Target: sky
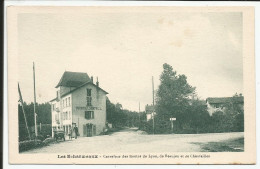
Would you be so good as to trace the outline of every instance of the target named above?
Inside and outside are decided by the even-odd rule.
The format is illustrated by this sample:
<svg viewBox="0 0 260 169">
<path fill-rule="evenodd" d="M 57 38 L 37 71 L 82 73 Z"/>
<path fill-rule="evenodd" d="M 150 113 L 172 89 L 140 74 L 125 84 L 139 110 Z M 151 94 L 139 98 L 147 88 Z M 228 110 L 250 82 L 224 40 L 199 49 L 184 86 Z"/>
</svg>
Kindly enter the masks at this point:
<svg viewBox="0 0 260 169">
<path fill-rule="evenodd" d="M 35 62 L 36 72 L 36 86 L 37 102 L 41 103 L 49 101 L 55 97 L 55 87 L 58 83 L 64 71 L 85 72 L 90 76 L 94 76 L 94 82 L 98 76 L 100 87 L 107 91 L 109 99 L 115 103 L 120 102 L 125 109 L 138 111 L 139 101 L 143 112 L 146 104 L 152 104 L 152 76 L 154 77 L 155 91 L 161 83 L 159 79 L 164 63 L 169 63 L 178 74 L 185 74 L 190 85 L 194 86 L 199 97 L 203 99 L 210 97 L 227 97 L 239 93 L 243 93 L 242 19 L 242 13 L 220 12 L 216 13 L 180 12 L 114 12 L 80 13 L 75 11 L 75 14 L 61 13 L 22 13 L 18 15 L 18 45 L 19 81 L 24 101 L 33 102 L 33 62 Z"/>
</svg>

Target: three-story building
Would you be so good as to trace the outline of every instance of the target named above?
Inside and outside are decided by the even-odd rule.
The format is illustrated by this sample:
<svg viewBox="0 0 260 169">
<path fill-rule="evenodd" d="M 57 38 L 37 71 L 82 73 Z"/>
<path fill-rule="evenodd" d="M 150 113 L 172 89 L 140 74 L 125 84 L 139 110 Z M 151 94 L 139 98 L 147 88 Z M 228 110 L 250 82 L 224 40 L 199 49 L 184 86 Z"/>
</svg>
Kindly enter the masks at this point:
<svg viewBox="0 0 260 169">
<path fill-rule="evenodd" d="M 98 78 L 96 84 L 93 83 L 93 77 L 89 78 L 88 73 L 71 72 L 65 71 L 58 84 L 56 87 L 56 98 L 50 101 L 52 108 L 52 131 L 56 130 L 59 128 L 64 130 L 67 135 L 72 127 L 77 126 L 80 136 L 91 136 L 98 135 L 103 132 L 106 126 L 106 96 L 107 92 L 99 86 Z"/>
</svg>

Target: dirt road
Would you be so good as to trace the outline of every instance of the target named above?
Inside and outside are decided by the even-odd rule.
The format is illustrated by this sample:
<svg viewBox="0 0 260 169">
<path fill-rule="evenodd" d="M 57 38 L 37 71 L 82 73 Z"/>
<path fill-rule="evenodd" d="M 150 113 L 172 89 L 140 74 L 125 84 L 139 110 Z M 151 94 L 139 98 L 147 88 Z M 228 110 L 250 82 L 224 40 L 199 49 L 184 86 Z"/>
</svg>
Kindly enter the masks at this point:
<svg viewBox="0 0 260 169">
<path fill-rule="evenodd" d="M 77 139 L 69 140 L 37 149 L 32 150 L 22 153 L 77 153 L 81 152 L 90 153 L 127 153 L 162 152 L 198 152 L 203 151 L 201 145 L 205 144 L 209 142 L 220 142 L 228 140 L 243 138 L 244 134 L 243 132 L 231 133 L 222 133 L 200 134 L 182 134 L 160 135 L 148 135 L 134 129 L 126 129 L 119 132 L 114 133 L 110 135 L 97 136 L 93 137 L 80 137 Z"/>
</svg>

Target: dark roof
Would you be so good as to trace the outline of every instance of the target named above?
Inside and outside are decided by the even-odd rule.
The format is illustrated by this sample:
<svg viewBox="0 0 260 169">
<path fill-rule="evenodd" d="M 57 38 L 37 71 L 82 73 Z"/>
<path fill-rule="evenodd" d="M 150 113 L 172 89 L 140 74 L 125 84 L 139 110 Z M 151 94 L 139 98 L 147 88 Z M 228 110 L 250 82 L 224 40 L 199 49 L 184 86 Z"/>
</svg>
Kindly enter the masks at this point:
<svg viewBox="0 0 260 169">
<path fill-rule="evenodd" d="M 206 100 L 198 100 L 198 104 L 204 106 L 208 105 L 206 104 Z"/>
<path fill-rule="evenodd" d="M 243 103 L 244 101 L 244 97 L 242 96 L 238 96 L 240 97 L 225 97 L 211 98 L 207 98 L 206 102 L 207 101 L 209 104 L 213 104 L 228 103 L 232 102 L 235 103 Z"/>
<path fill-rule="evenodd" d="M 80 86 L 85 83 L 91 81 L 87 73 L 75 72 L 71 72 L 65 71 L 62 76 L 59 82 L 56 87 L 57 89 L 60 86 L 72 87 L 76 87 Z"/>
</svg>

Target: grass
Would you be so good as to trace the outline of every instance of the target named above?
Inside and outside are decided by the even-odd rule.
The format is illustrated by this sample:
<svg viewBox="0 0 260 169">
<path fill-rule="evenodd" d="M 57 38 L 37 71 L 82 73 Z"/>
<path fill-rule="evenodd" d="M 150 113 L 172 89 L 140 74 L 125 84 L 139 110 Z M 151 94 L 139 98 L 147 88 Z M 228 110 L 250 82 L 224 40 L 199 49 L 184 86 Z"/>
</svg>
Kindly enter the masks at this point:
<svg viewBox="0 0 260 169">
<path fill-rule="evenodd" d="M 209 142 L 205 144 L 201 143 L 196 143 L 194 144 L 199 144 L 201 147 L 202 151 L 207 152 L 243 152 L 244 150 L 244 138 L 240 138 L 236 139 L 233 139 L 227 140 L 220 142 Z"/>
</svg>

